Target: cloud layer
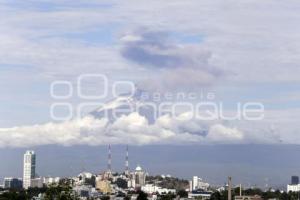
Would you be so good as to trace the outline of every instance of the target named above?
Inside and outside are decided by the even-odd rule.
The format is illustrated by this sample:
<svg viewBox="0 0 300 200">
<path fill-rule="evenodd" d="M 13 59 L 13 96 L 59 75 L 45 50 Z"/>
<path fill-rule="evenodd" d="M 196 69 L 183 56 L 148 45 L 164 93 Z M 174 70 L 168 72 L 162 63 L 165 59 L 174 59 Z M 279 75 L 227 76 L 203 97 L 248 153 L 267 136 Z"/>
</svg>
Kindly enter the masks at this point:
<svg viewBox="0 0 300 200">
<path fill-rule="evenodd" d="M 163 115 L 156 119 L 153 123 L 149 123 L 146 117 L 142 116 L 135 111 L 127 115 L 123 115 L 114 121 L 105 118 L 95 118 L 92 116 L 87 116 L 80 119 L 76 119 L 59 123 L 53 123 L 51 122 L 44 124 L 29 126 L 20 126 L 9 128 L 0 128 L 0 148 L 9 147 L 27 147 L 56 144 L 65 146 L 80 145 L 90 145 L 123 144 L 138 145 L 161 144 L 176 144 L 180 145 L 199 144 L 249 144 L 253 143 L 260 144 L 298 144 L 299 138 L 299 134 L 297 134 L 297 129 L 293 129 L 298 122 L 296 119 L 299 117 L 298 112 L 289 111 L 283 116 L 279 117 L 278 112 L 266 112 L 268 122 L 270 120 L 271 127 L 266 127 L 263 121 L 253 123 L 249 122 L 241 121 L 235 125 L 231 125 L 227 122 L 213 121 L 212 122 L 194 119 L 190 118 L 191 113 L 186 112 L 172 118 L 169 114 Z M 273 118 L 277 119 L 278 123 L 277 126 L 272 125 Z"/>
<path fill-rule="evenodd" d="M 199 125 L 201 123 L 191 120 L 187 120 L 183 117 L 174 119 L 167 115 L 158 118 L 154 124 L 149 124 L 146 118 L 134 112 L 126 116 L 124 115 L 116 120 L 115 122 L 111 123 L 105 118 L 100 119 L 96 119 L 90 116 L 75 120 L 68 121 L 60 123 L 49 123 L 40 125 L 15 127 L 11 128 L 0 128 L 0 147 L 27 147 L 54 144 L 70 146 L 71 145 L 92 145 L 115 144 L 129 144 L 133 145 L 156 144 L 199 144 L 222 143 L 242 143 L 244 138 L 244 134 L 235 128 L 230 128 L 220 124 L 216 124 L 207 129 Z"/>
</svg>

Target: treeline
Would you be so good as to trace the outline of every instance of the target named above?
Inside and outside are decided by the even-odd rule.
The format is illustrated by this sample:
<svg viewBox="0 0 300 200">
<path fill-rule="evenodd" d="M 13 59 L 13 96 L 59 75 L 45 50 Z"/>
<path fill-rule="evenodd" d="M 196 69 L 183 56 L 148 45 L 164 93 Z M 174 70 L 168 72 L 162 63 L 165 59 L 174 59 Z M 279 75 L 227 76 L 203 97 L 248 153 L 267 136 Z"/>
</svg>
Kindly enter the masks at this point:
<svg viewBox="0 0 300 200">
<path fill-rule="evenodd" d="M 255 189 L 247 189 L 242 191 L 242 195 L 249 196 L 259 195 L 262 199 L 267 200 L 271 199 L 284 200 L 296 200 L 300 199 L 300 193 L 296 192 L 292 192 L 286 193 L 288 192 L 282 192 L 278 190 L 274 191 L 262 191 L 262 190 L 258 188 L 253 188 Z M 220 192 L 216 191 L 212 194 L 210 199 L 213 200 L 227 200 L 228 198 L 228 191 L 227 190 Z M 234 199 L 234 196 L 239 195 L 239 188 L 235 188 L 232 192 L 232 199 Z"/>
<path fill-rule="evenodd" d="M 2 190 L 0 194 L 0 200 L 29 200 L 33 199 L 39 195 L 40 194 L 44 194 L 43 199 L 46 200 L 75 200 L 79 199 L 78 197 L 74 195 L 69 184 L 60 183 L 59 185 L 53 185 L 48 187 L 36 188 L 29 188 L 26 190 L 22 189 L 18 190 L 9 189 L 11 190 Z"/>
<path fill-rule="evenodd" d="M 183 190 L 189 188 L 189 181 L 187 180 L 177 178 L 173 177 L 164 177 L 164 178 L 160 176 L 147 176 L 146 179 L 147 183 L 154 184 L 163 188 L 174 189 L 178 190 L 176 191 Z"/>
</svg>

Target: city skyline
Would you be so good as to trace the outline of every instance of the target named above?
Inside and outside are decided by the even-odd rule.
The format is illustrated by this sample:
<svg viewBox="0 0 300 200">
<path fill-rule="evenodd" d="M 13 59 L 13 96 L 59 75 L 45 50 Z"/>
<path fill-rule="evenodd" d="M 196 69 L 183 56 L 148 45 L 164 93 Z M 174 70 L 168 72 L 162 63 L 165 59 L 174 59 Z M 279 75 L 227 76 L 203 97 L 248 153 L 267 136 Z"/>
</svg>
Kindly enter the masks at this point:
<svg viewBox="0 0 300 200">
<path fill-rule="evenodd" d="M 15 196 L 26 196 L 41 199 L 57 195 L 60 197 L 66 195 L 73 199 L 87 199 L 85 198 L 100 199 L 106 197 L 110 199 L 127 198 L 133 199 L 138 198 L 142 195 L 146 195 L 146 199 L 153 199 L 162 198 L 169 196 L 180 198 L 186 197 L 194 199 L 200 198 L 209 199 L 214 198 L 217 196 L 227 195 L 228 200 L 235 199 L 235 200 L 246 199 L 260 200 L 274 196 L 285 199 L 291 197 L 299 195 L 300 187 L 299 180 L 299 176 L 293 175 L 287 185 L 286 190 L 281 188 L 275 188 L 267 183 L 263 189 L 256 185 L 248 185 L 234 182 L 232 176 L 227 176 L 227 181 L 222 185 L 213 185 L 194 174 L 190 180 L 179 179 L 168 174 L 154 175 L 150 174 L 139 165 L 133 170 L 129 170 L 129 158 L 128 145 L 126 145 L 125 156 L 125 160 L 123 172 L 119 173 L 112 170 L 112 150 L 111 145 L 108 145 L 107 158 L 107 169 L 99 173 L 93 173 L 83 170 L 77 176 L 63 177 L 39 176 L 36 172 L 36 155 L 34 151 L 27 149 L 23 156 L 23 179 L 11 177 L 5 177 L 3 183 L 0 188 L 1 190 L 0 195 L 8 196 L 13 194 Z M 59 188 L 63 188 L 67 185 L 69 189 L 64 189 L 60 192 Z M 54 188 L 57 188 L 58 193 L 53 191 Z M 32 189 L 39 193 L 31 193 Z M 172 186 L 164 184 L 176 184 Z"/>
<path fill-rule="evenodd" d="M 200 147 L 186 147 L 179 155 L 176 150 L 178 146 L 172 148 L 165 146 L 157 146 L 141 147 L 131 147 L 130 170 L 134 170 L 137 165 L 142 165 L 151 175 L 169 175 L 180 178 L 189 179 L 195 175 L 203 178 L 213 185 L 223 185 L 228 175 L 234 177 L 235 181 L 249 187 L 253 185 L 261 188 L 265 188 L 267 183 L 271 187 L 284 189 L 290 181 L 290 176 L 300 174 L 299 170 L 295 166 L 299 164 L 294 161 L 287 158 L 283 159 L 279 162 L 276 157 L 269 157 L 270 153 L 276 152 L 278 156 L 282 158 L 287 153 L 291 153 L 300 148 L 292 148 L 286 146 L 279 149 L 275 146 L 266 148 L 260 145 L 237 147 L 227 145 L 218 147 L 214 146 Z M 45 149 L 42 148 L 34 150 L 40 155 L 38 159 L 37 172 L 39 176 L 62 177 L 71 177 L 82 172 L 86 171 L 97 174 L 107 171 L 108 155 L 107 146 L 103 147 L 90 147 L 83 149 L 77 149 L 76 151 L 72 148 L 49 147 Z M 21 162 L 14 159 L 18 157 L 23 160 L 20 156 L 24 150 L 20 149 L 18 155 L 14 155 L 13 159 L 7 159 L 6 164 L 1 166 L 10 170 L 1 170 L 0 177 L 22 177 L 23 168 Z M 114 158 L 112 164 L 112 170 L 115 172 L 123 172 L 126 168 L 125 162 L 126 152 L 126 146 L 122 145 L 114 145 L 112 149 L 112 155 Z M 256 161 L 249 159 L 249 156 L 253 157 L 256 153 L 261 151 L 265 152 L 267 156 L 256 156 Z M 212 168 L 217 160 L 222 160 L 223 164 L 222 166 Z M 159 152 L 167 152 L 161 155 L 163 160 L 154 156 Z M 66 161 L 64 157 L 72 155 L 72 162 Z M 223 157 L 230 152 L 235 159 Z M 48 159 L 53 160 L 61 164 L 58 165 L 54 162 L 47 164 Z M 237 151 L 242 149 L 244 156 L 240 157 Z M 195 157 L 204 153 L 207 156 L 197 159 Z M 86 156 L 75 157 L 80 152 Z M 281 166 L 278 165 L 283 162 L 287 164 Z M 254 153 L 249 155 L 249 151 Z M 250 173 L 252 178 L 248 178 Z M 280 174 L 276 173 L 281 170 Z M 273 166 L 273 171 L 270 167 Z M 207 172 L 212 171 L 212 173 Z"/>
</svg>

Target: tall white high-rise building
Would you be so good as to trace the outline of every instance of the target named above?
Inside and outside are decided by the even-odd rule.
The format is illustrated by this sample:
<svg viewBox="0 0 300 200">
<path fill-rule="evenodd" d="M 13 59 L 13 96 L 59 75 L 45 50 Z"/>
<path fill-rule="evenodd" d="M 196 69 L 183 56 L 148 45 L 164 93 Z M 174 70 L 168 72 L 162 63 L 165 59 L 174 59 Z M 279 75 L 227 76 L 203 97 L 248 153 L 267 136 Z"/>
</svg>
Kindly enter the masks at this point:
<svg viewBox="0 0 300 200">
<path fill-rule="evenodd" d="M 25 155 L 24 153 L 23 170 L 23 188 L 28 189 L 31 185 L 31 179 L 35 178 L 36 160 L 36 156 L 34 151 L 26 151 Z"/>
<path fill-rule="evenodd" d="M 192 190 L 196 190 L 198 186 L 198 182 L 199 180 L 198 176 L 193 176 L 192 181 Z"/>
</svg>

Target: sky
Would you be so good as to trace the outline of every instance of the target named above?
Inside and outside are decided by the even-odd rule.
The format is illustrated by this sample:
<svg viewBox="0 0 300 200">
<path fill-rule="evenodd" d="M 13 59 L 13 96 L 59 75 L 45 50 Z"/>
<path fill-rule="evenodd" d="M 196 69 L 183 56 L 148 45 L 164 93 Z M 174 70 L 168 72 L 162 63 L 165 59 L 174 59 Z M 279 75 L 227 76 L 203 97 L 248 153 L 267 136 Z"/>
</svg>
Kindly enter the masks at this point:
<svg viewBox="0 0 300 200">
<path fill-rule="evenodd" d="M 287 151 L 279 146 L 291 145 L 296 148 L 300 143 L 299 127 L 300 109 L 300 57 L 299 1 L 294 0 L 282 1 L 270 0 L 263 1 L 255 0 L 239 1 L 235 0 L 169 1 L 97 1 L 44 0 L 10 1 L 0 0 L 0 138 L 1 157 L 6 153 L 16 155 L 20 150 L 58 146 L 62 148 L 99 148 L 108 144 L 119 145 L 127 144 L 144 148 L 154 145 L 164 145 L 174 149 L 178 145 L 205 145 L 213 146 L 224 145 L 232 146 L 249 145 L 275 146 L 273 157 L 280 151 Z M 88 112 L 102 106 L 112 105 L 119 100 L 112 92 L 115 84 L 124 82 L 131 83 L 143 91 L 164 94 L 193 93 L 197 94 L 197 99 L 171 99 L 172 102 L 190 103 L 194 106 L 203 101 L 208 101 L 208 94 L 214 94 L 212 102 L 217 103 L 218 109 L 229 115 L 235 114 L 239 103 L 243 105 L 253 101 L 263 106 L 263 118 L 259 120 L 249 120 L 245 119 L 233 120 L 223 119 L 209 120 L 189 119 L 189 112 L 185 111 L 179 114 L 179 119 L 169 115 L 161 116 L 151 122 L 139 113 L 133 112 L 114 121 L 85 115 L 77 117 L 79 107 L 86 106 L 84 111 Z M 67 116 L 68 107 L 73 112 L 69 120 L 58 120 L 53 118 L 53 107 L 57 104 L 55 112 L 58 116 Z M 86 98 L 80 94 L 103 94 L 107 87 L 107 94 L 99 98 Z M 100 82 L 94 75 L 103 75 L 107 81 L 106 87 L 100 76 Z M 59 95 L 68 95 L 64 98 L 56 98 L 53 93 Z M 284 174 L 295 173 L 289 167 Z M 55 173 L 64 174 L 68 170 L 57 171 Z M 257 174 L 263 176 L 263 171 L 257 169 Z M 183 175 L 179 166 L 176 172 Z M 127 86 L 118 90 L 124 92 Z M 237 158 L 227 158 L 233 160 L 238 163 Z M 6 159 L 14 160 L 14 155 Z M 216 161 L 215 166 L 223 164 Z M 213 173 L 207 167 L 206 172 Z"/>
</svg>

